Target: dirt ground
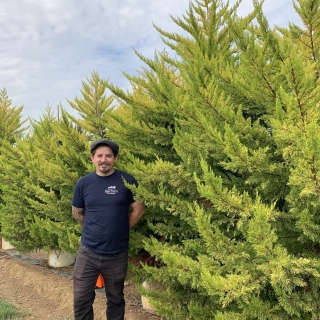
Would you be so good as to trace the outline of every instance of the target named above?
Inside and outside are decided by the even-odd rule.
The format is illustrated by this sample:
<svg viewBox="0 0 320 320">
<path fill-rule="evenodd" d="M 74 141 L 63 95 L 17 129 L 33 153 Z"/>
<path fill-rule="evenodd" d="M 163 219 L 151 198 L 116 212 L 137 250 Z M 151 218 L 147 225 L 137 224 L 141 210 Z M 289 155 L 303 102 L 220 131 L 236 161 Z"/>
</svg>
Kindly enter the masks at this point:
<svg viewBox="0 0 320 320">
<path fill-rule="evenodd" d="M 44 256 L 37 252 L 21 255 L 14 250 L 4 250 L 0 249 L 0 297 L 6 300 L 14 303 L 16 307 L 25 312 L 24 320 L 46 319 L 55 320 L 64 320 L 73 319 L 72 304 L 73 304 L 72 279 L 73 266 L 60 268 L 53 268 L 49 266 Z M 141 298 L 136 291 L 133 283 L 129 283 L 125 287 L 126 311 L 125 320 L 161 320 L 162 318 L 145 311 L 142 307 L 141 302 Z M 95 320 L 105 320 L 106 299 L 101 289 L 96 291 L 96 297 L 94 305 Z"/>
</svg>

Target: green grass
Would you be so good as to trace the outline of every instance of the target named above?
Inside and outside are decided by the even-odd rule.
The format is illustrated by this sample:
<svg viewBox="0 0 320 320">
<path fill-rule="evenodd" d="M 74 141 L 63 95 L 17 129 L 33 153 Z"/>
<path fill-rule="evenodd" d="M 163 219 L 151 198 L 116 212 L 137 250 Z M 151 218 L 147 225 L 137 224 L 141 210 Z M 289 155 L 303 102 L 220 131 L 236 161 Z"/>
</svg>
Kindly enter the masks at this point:
<svg viewBox="0 0 320 320">
<path fill-rule="evenodd" d="M 0 320 L 21 320 L 23 316 L 23 313 L 16 308 L 15 307 L 12 303 L 6 301 L 1 298 L 0 299 Z"/>
</svg>

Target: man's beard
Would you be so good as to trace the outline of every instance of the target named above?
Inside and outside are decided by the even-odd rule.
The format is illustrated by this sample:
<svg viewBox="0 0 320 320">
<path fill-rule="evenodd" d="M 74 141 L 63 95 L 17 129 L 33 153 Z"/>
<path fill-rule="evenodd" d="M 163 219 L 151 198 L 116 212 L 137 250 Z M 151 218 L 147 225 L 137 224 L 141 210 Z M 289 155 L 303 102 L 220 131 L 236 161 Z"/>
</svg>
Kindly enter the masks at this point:
<svg viewBox="0 0 320 320">
<path fill-rule="evenodd" d="M 112 165 L 111 165 L 107 163 L 103 163 L 99 164 L 99 169 L 101 173 L 106 174 L 112 171 L 113 169 Z M 102 166 L 106 166 L 107 167 L 102 167 Z"/>
</svg>

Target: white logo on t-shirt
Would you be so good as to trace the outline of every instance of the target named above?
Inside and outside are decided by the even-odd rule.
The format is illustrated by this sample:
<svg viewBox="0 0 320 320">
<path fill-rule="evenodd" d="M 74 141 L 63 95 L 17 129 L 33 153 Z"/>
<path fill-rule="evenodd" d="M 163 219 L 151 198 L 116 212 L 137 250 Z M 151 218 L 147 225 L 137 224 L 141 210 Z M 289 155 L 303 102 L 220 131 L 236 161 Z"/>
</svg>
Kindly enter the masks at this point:
<svg viewBox="0 0 320 320">
<path fill-rule="evenodd" d="M 118 193 L 118 189 L 117 191 L 116 186 L 109 186 L 108 189 L 105 190 L 105 193 L 108 194 L 114 194 Z"/>
</svg>

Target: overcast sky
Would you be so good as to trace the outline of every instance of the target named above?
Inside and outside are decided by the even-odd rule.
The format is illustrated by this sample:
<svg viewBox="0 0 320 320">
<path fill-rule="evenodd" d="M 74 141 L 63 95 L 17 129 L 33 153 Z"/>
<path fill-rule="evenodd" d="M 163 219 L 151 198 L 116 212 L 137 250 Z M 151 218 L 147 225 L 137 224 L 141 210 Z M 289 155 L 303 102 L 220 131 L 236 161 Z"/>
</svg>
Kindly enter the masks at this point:
<svg viewBox="0 0 320 320">
<path fill-rule="evenodd" d="M 94 70 L 99 72 L 101 78 L 108 79 L 114 84 L 124 88 L 130 87 L 122 71 L 133 75 L 143 64 L 133 52 L 133 48 L 148 57 L 153 57 L 155 50 L 165 49 L 159 34 L 154 28 L 152 23 L 167 31 L 182 32 L 172 21 L 169 15 L 180 18 L 189 7 L 189 0 L 62 0 L 0 0 L 0 89 L 6 88 L 13 106 L 23 106 L 23 118 L 39 119 L 49 104 L 55 113 L 60 102 L 68 111 L 73 112 L 66 99 L 73 100 L 76 96 L 80 97 L 81 81 L 89 78 Z M 295 22 L 297 18 L 291 0 L 265 0 L 264 11 L 271 24 L 286 26 L 288 21 Z M 252 0 L 243 0 L 238 14 L 244 14 L 252 8 Z M 235 0 L 229 1 L 234 4 Z"/>
</svg>

